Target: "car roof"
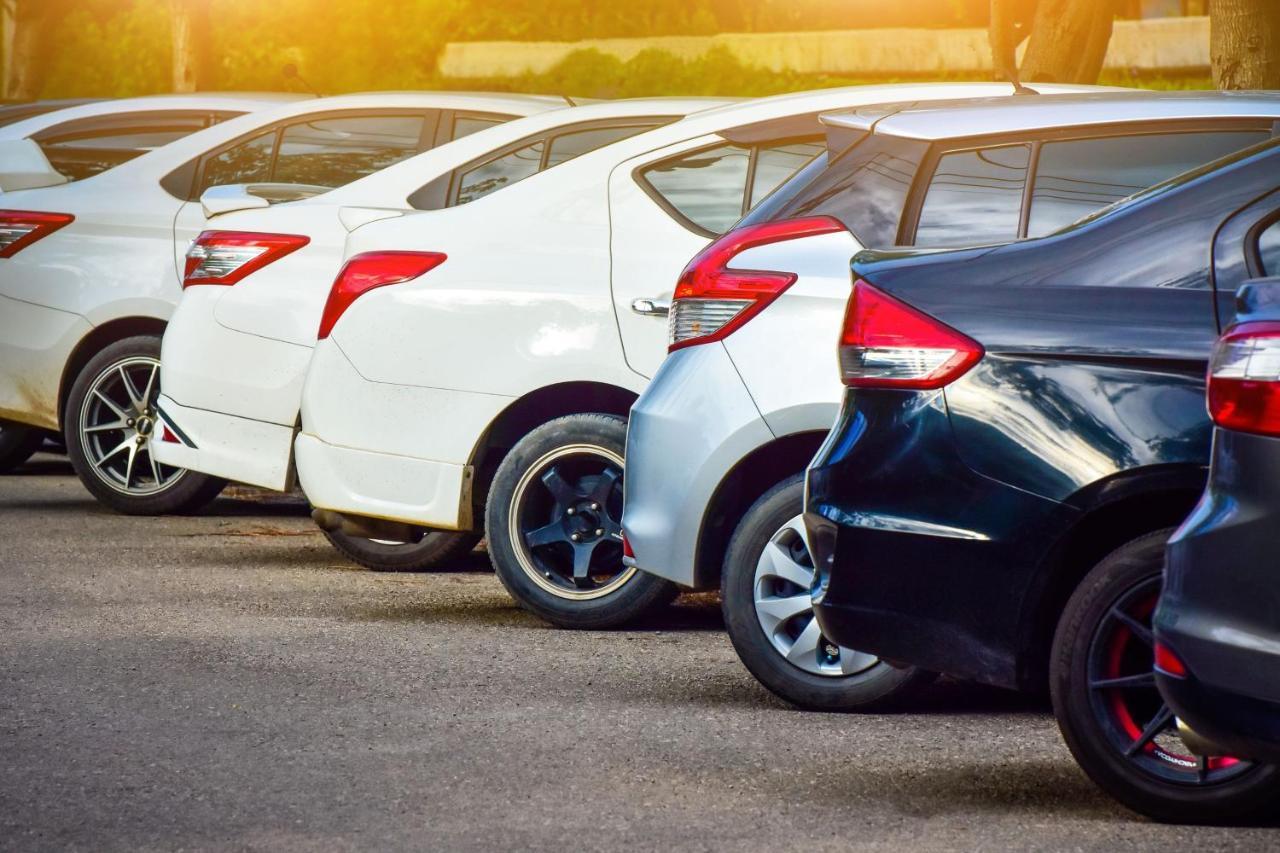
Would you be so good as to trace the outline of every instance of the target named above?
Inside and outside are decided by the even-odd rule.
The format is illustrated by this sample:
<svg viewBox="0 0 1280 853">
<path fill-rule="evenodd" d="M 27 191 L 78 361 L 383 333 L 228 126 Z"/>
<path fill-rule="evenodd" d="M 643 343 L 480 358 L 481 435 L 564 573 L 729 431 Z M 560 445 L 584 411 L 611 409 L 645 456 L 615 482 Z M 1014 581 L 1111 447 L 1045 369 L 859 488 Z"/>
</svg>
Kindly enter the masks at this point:
<svg viewBox="0 0 1280 853">
<path fill-rule="evenodd" d="M 220 110 L 240 113 L 251 112 L 302 100 L 313 100 L 314 96 L 286 93 L 194 93 L 177 95 L 157 95 L 85 102 L 42 113 L 0 128 L 0 136 L 7 138 L 25 138 L 53 126 L 74 120 L 126 113 L 157 110 L 186 111 Z"/>
<path fill-rule="evenodd" d="M 970 101 L 922 102 L 907 104 L 882 104 L 875 108 L 823 114 L 822 121 L 829 127 L 881 133 L 912 139 L 931 140 L 1080 126 L 1163 120 L 1210 118 L 1280 118 L 1280 93 L 1195 91 L 1157 92 L 1115 90 L 1075 94 L 1056 94 L 1050 99 L 1030 95 L 1011 98 L 976 98 Z"/>
</svg>

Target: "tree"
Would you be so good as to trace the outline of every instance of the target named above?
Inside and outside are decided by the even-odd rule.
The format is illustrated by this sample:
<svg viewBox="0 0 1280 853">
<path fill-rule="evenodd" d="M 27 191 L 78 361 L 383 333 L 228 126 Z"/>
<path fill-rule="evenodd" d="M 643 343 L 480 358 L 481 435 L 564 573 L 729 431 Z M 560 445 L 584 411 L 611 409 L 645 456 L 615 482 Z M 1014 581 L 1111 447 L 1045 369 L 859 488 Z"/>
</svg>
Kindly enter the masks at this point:
<svg viewBox="0 0 1280 853">
<path fill-rule="evenodd" d="M 1214 82 L 1220 89 L 1280 89 L 1280 4 L 1273 0 L 1214 0 L 1210 6 L 1210 52 Z"/>
<path fill-rule="evenodd" d="M 3 8 L 5 28 L 3 97 L 11 99 L 33 99 L 39 97 L 52 51 L 51 37 L 52 27 L 69 5 L 68 0 L 6 0 Z"/>
<path fill-rule="evenodd" d="M 190 92 L 213 88 L 215 69 L 213 58 L 211 30 L 210 0 L 171 0 L 173 92 Z"/>
<path fill-rule="evenodd" d="M 998 74 L 1014 82 L 1095 83 L 1102 69 L 1117 7 L 1117 0 L 991 0 L 989 36 L 994 68 Z M 1016 48 L 1024 39 L 1028 42 L 1020 70 L 1016 60 Z"/>
</svg>

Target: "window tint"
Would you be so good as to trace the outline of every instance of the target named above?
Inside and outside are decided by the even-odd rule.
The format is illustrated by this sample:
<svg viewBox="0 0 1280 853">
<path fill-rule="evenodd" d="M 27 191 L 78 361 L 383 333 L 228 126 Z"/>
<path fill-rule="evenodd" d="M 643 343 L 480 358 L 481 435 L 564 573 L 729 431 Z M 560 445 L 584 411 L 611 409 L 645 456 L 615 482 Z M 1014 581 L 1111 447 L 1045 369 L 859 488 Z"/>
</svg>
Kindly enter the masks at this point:
<svg viewBox="0 0 1280 853">
<path fill-rule="evenodd" d="M 655 125 L 634 125 L 619 127 L 605 127 L 564 134 L 553 138 L 550 144 L 546 167 L 549 168 L 594 150 L 651 129 Z"/>
<path fill-rule="evenodd" d="M 465 116 L 458 116 L 454 119 L 452 139 L 456 140 L 476 132 L 487 129 L 502 123 L 500 119 Z"/>
<path fill-rule="evenodd" d="M 649 168 L 642 176 L 660 196 L 688 220 L 712 233 L 722 233 L 741 218 L 751 149 L 731 144 L 727 144 L 684 155 Z"/>
<path fill-rule="evenodd" d="M 1259 235 L 1258 242 L 1258 253 L 1263 273 L 1269 276 L 1280 275 L 1280 219 L 1268 225 Z"/>
<path fill-rule="evenodd" d="M 949 246 L 976 245 L 1013 240 L 1019 236 L 1022 202 L 1031 149 L 1030 145 L 1019 144 L 944 154 L 939 160 L 926 193 L 918 220 L 915 243 L 920 246 Z"/>
<path fill-rule="evenodd" d="M 205 164 L 198 195 L 211 186 L 215 186 L 251 182 L 269 182 L 272 154 L 275 146 L 276 132 L 271 131 L 234 146 L 208 159 Z"/>
<path fill-rule="evenodd" d="M 207 115 L 174 116 L 170 115 L 126 116 L 114 121 L 94 119 L 54 128 L 39 135 L 37 139 L 45 155 L 56 170 L 72 181 L 79 180 L 96 175 L 206 127 L 212 122 Z"/>
<path fill-rule="evenodd" d="M 748 204 L 749 208 L 759 204 L 765 197 L 819 154 L 826 150 L 825 143 L 818 141 L 798 142 L 759 149 L 757 156 Z"/>
<path fill-rule="evenodd" d="M 425 122 L 424 116 L 354 116 L 343 118 L 320 119 L 286 127 L 283 132 L 272 180 L 278 182 L 338 187 L 412 156 L 418 152 Z"/>
<path fill-rule="evenodd" d="M 466 204 L 537 173 L 541 165 L 544 142 L 539 141 L 531 145 L 521 148 L 489 161 L 462 174 L 456 204 Z"/>
<path fill-rule="evenodd" d="M 1026 236 L 1036 237 L 1053 232 L 1097 210 L 1176 175 L 1264 140 L 1270 135 L 1261 131 L 1209 132 L 1154 134 L 1043 143 L 1038 158 Z"/>
</svg>

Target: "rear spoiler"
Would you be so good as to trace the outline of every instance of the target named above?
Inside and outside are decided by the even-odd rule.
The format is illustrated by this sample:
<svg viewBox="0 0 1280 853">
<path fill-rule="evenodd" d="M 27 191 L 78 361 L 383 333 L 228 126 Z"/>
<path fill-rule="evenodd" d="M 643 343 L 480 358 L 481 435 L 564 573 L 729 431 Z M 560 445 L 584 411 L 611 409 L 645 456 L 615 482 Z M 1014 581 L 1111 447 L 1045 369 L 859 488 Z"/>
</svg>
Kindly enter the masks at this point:
<svg viewBox="0 0 1280 853">
<path fill-rule="evenodd" d="M 206 189 L 199 199 L 206 218 L 241 210 L 265 208 L 273 204 L 295 201 L 313 197 L 330 191 L 332 187 L 302 184 L 278 183 L 250 183 L 214 186 Z"/>
<path fill-rule="evenodd" d="M 11 191 L 55 186 L 68 183 L 68 179 L 53 167 L 38 144 L 30 138 L 0 140 L 0 190 L 7 192 Z"/>
</svg>

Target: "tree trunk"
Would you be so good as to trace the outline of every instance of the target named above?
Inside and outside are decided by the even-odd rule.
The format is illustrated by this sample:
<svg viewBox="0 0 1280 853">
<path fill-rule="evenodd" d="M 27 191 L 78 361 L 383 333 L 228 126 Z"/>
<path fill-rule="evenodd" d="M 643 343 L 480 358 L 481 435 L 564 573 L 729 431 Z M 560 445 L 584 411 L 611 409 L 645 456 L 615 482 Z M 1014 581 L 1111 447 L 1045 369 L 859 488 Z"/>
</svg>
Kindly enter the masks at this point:
<svg viewBox="0 0 1280 853">
<path fill-rule="evenodd" d="M 1102 69 L 1117 7 L 1117 0 L 992 0 L 989 38 L 995 72 L 1003 78 L 1025 83 L 1033 82 L 1095 83 Z M 1029 40 L 1020 71 L 1015 60 L 1015 48 L 1029 34 Z"/>
<path fill-rule="evenodd" d="M 172 86 L 174 92 L 191 92 L 213 88 L 214 66 L 211 41 L 209 0 L 171 0 L 172 32 Z"/>
<path fill-rule="evenodd" d="M 1273 0 L 1213 0 L 1210 9 L 1210 51 L 1214 82 L 1221 89 L 1280 89 L 1280 4 Z"/>
<path fill-rule="evenodd" d="M 12 6 L 11 30 L 7 35 L 4 89 L 4 98 L 23 100 L 39 98 L 41 92 L 51 49 L 51 31 L 53 23 L 57 20 L 60 3 L 53 0 L 17 0 Z"/>
</svg>

